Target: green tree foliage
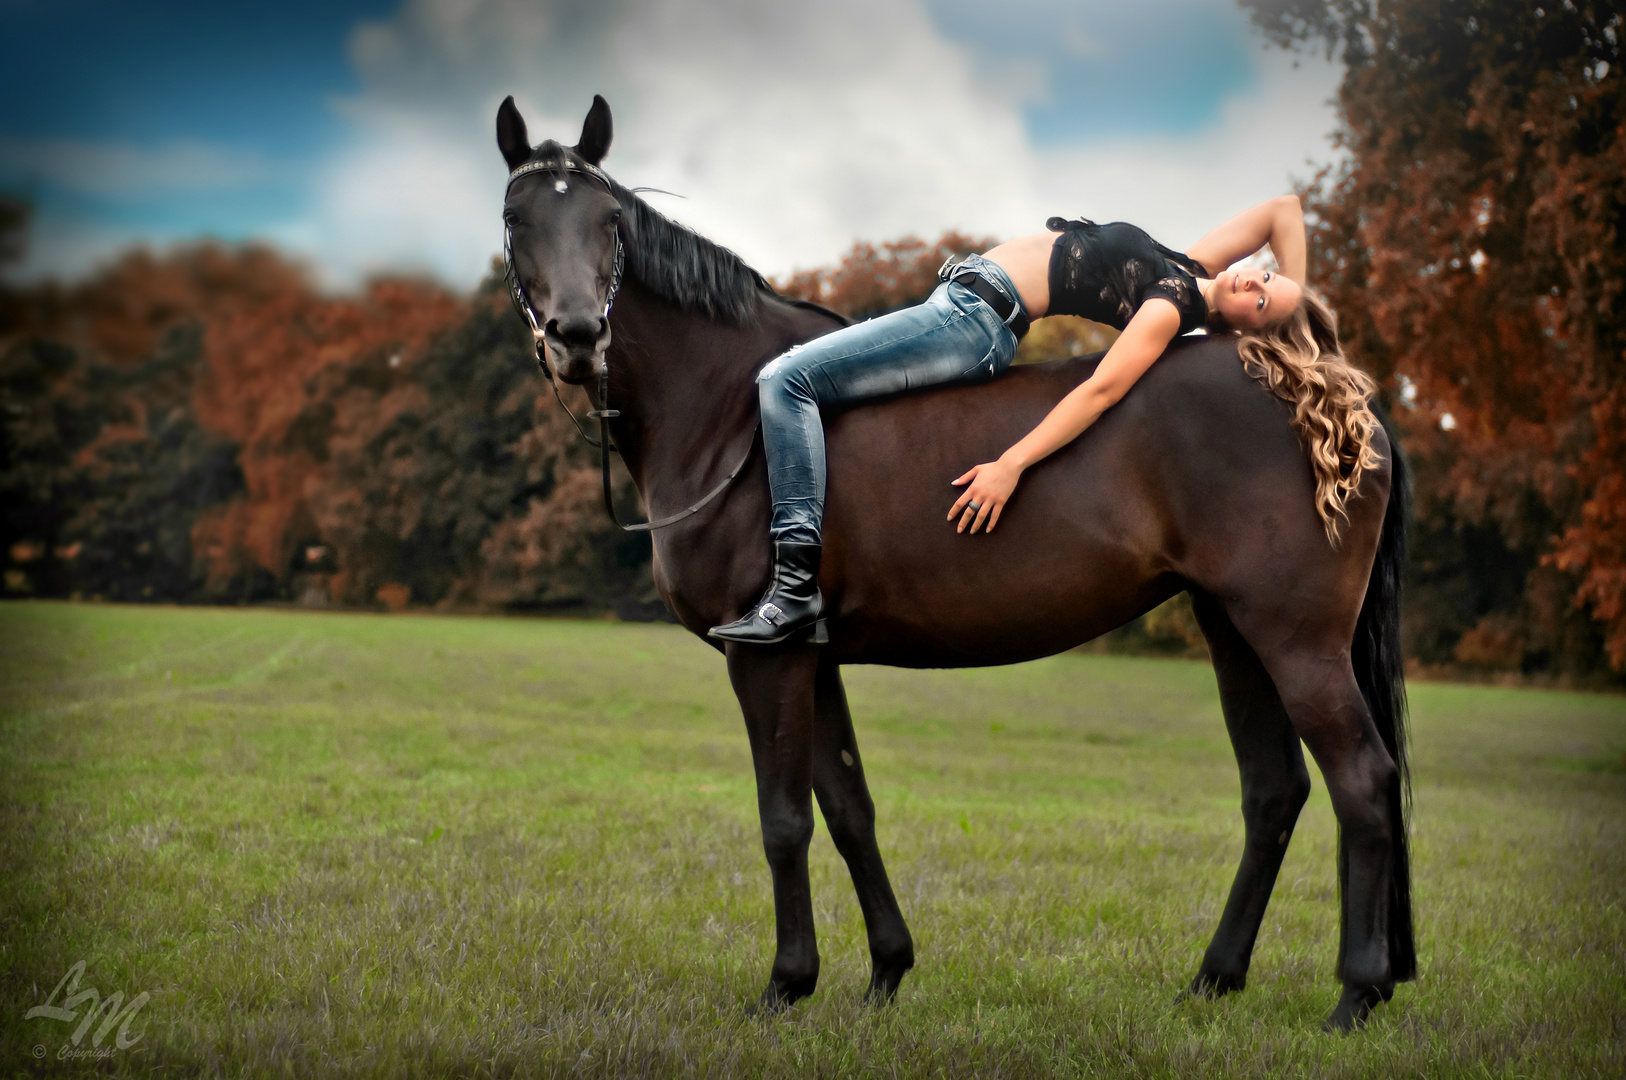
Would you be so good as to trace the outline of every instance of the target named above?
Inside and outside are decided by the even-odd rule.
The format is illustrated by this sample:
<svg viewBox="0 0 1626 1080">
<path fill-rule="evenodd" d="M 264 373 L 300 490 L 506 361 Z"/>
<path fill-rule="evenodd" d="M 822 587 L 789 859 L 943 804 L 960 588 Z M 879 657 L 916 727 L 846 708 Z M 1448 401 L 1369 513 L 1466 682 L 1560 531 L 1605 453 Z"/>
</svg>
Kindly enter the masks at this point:
<svg viewBox="0 0 1626 1080">
<path fill-rule="evenodd" d="M 1339 93 L 1339 139 L 1348 157 L 1313 190 L 1312 277 L 1335 305 L 1350 352 L 1386 383 L 1418 469 L 1418 529 L 1408 618 L 1408 652 L 1426 661 L 1571 673 L 1626 661 L 1626 241 L 1626 84 L 1621 67 L 1622 16 L 1615 4 L 1568 0 L 1246 0 L 1258 24 L 1280 44 L 1341 54 L 1348 69 Z"/>
<path fill-rule="evenodd" d="M 235 495 L 243 486 L 233 444 L 201 428 L 189 407 L 190 385 L 198 366 L 198 328 L 181 325 L 163 336 L 151 358 L 132 369 L 86 361 L 77 349 L 41 338 L 17 342 L 0 354 L 5 417 L 0 433 L 0 497 L 6 505 L 2 539 L 11 564 L 6 581 L 9 592 L 56 594 L 76 592 L 122 600 L 175 599 L 191 592 L 192 568 L 189 532 L 201 510 Z"/>
</svg>

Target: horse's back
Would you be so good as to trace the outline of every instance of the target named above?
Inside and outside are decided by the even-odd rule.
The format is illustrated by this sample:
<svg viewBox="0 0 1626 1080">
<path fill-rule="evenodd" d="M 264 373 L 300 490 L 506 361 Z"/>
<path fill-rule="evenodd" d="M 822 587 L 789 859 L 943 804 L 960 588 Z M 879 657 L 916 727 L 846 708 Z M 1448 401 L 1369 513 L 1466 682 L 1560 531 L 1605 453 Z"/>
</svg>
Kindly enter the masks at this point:
<svg viewBox="0 0 1626 1080">
<path fill-rule="evenodd" d="M 1307 589 L 1327 587 L 1370 566 L 1385 498 L 1353 500 L 1343 551 L 1332 550 L 1313 506 L 1314 476 L 1291 426 L 1291 408 L 1246 374 L 1230 340 L 1182 339 L 1142 377 L 1127 397 L 1075 441 L 1028 470 L 992 535 L 958 535 L 945 516 L 958 491 L 950 482 L 975 464 L 992 460 L 1026 433 L 1094 369 L 1098 356 L 1020 367 L 987 384 L 940 388 L 854 409 L 827 419 L 826 580 L 842 631 L 837 640 L 843 659 L 906 664 L 996 663 L 1044 655 L 1079 644 L 1135 617 L 1190 583 L 1224 597 L 1246 598 L 1299 581 Z"/>
</svg>

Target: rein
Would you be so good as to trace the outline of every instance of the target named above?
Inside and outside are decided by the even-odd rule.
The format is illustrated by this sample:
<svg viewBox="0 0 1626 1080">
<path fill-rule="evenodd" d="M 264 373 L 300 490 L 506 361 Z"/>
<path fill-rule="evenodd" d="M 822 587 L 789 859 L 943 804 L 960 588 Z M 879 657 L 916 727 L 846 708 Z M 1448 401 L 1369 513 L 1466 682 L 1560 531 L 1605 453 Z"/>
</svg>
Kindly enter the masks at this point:
<svg viewBox="0 0 1626 1080">
<path fill-rule="evenodd" d="M 587 418 L 599 422 L 599 436 L 596 440 L 584 427 L 563 398 L 547 360 L 542 327 L 517 275 L 512 256 L 512 229 L 505 221 L 503 249 L 506 282 L 511 300 L 531 329 L 536 359 L 558 402 L 584 441 L 599 449 L 604 506 L 612 522 L 625 532 L 649 532 L 674 524 L 695 514 L 723 492 L 741 474 L 751 458 L 756 444 L 755 432 L 738 464 L 719 484 L 703 497 L 683 510 L 656 520 L 623 524 L 614 508 L 609 453 L 621 453 L 611 440 L 608 420 L 621 416 L 620 412 L 609 407 L 609 375 L 607 354 L 598 367 L 599 400 L 602 407 L 587 412 Z M 562 164 L 556 161 L 528 162 L 512 170 L 508 179 L 509 186 L 520 177 L 535 172 L 564 170 L 579 173 L 597 180 L 614 196 L 614 188 L 607 174 L 595 166 L 566 158 Z M 615 230 L 615 248 L 611 277 L 606 293 L 602 316 L 607 321 L 624 274 L 625 249 L 619 222 Z M 565 190 L 562 177 L 556 184 L 556 190 Z"/>
</svg>

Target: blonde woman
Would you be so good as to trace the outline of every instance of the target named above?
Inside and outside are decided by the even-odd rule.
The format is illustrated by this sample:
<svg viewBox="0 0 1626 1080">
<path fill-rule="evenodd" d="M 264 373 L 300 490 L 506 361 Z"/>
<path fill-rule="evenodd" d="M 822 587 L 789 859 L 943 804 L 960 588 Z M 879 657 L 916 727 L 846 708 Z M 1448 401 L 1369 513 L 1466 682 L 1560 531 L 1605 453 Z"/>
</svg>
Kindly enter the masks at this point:
<svg viewBox="0 0 1626 1080">
<path fill-rule="evenodd" d="M 1197 329 L 1240 333 L 1239 349 L 1250 370 L 1297 407 L 1295 422 L 1317 472 L 1317 505 L 1335 545 L 1344 501 L 1376 459 L 1369 446 L 1374 420 L 1364 404 L 1374 388 L 1367 377 L 1342 362 L 1332 314 L 1302 287 L 1307 257 L 1303 216 L 1297 196 L 1284 196 L 1256 205 L 1225 222 L 1183 253 L 1167 249 L 1134 225 L 1051 218 L 1046 230 L 943 266 L 938 287 L 924 303 L 839 330 L 792 349 L 766 366 L 757 378 L 772 500 L 773 571 L 766 593 L 743 618 L 709 631 L 718 639 L 762 643 L 780 642 L 819 621 L 823 606 L 817 588 L 825 480 L 821 409 L 926 386 L 990 378 L 1008 367 L 1031 320 L 1055 314 L 1077 314 L 1122 330 L 1092 375 L 1060 401 L 1041 423 L 994 461 L 979 464 L 952 482 L 965 488 L 947 514 L 961 532 L 994 529 L 1025 470 L 1075 439 L 1124 396 L 1177 335 Z M 1269 245 L 1281 270 L 1228 269 Z"/>
</svg>

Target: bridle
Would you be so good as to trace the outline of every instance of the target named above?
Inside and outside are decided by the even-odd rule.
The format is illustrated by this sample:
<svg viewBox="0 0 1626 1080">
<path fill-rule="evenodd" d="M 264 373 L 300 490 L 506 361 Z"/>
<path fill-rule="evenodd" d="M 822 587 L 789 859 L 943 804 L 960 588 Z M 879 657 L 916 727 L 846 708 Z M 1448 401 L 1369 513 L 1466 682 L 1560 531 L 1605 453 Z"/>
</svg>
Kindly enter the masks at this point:
<svg viewBox="0 0 1626 1080">
<path fill-rule="evenodd" d="M 600 408 L 589 411 L 586 418 L 599 421 L 599 438 L 593 438 L 564 400 L 547 360 L 542 326 L 519 280 L 512 256 L 512 229 L 505 218 L 503 248 L 505 278 L 511 301 L 531 330 L 536 359 L 557 400 L 583 439 L 599 449 L 604 505 L 612 522 L 626 532 L 647 532 L 660 529 L 692 516 L 724 491 L 739 476 L 750 459 L 757 441 L 755 432 L 740 462 L 712 491 L 680 512 L 652 521 L 624 523 L 617 516 L 613 502 L 609 452 L 621 452 L 612 442 L 608 421 L 622 414 L 609 406 L 609 375 L 607 355 L 597 366 Z M 606 173 L 592 164 L 567 158 L 525 163 L 509 172 L 508 187 L 522 176 L 541 171 L 578 173 L 598 181 L 614 197 L 615 187 Z M 624 275 L 625 249 L 619 221 L 615 229 L 615 248 L 610 281 L 606 291 L 602 316 L 607 321 Z M 555 185 L 562 194 L 565 181 L 562 175 Z"/>
<path fill-rule="evenodd" d="M 514 307 L 530 327 L 535 354 L 539 367 L 552 388 L 558 401 L 582 437 L 592 446 L 601 446 L 601 442 L 586 431 L 574 413 L 564 401 L 547 360 L 542 325 L 519 280 L 512 256 L 512 229 L 505 219 L 503 249 L 506 285 Z M 510 172 L 508 186 L 524 175 L 542 171 L 572 171 L 597 179 L 613 196 L 613 188 L 607 175 L 593 166 L 567 159 L 562 161 L 536 161 L 525 163 Z M 615 249 L 610 282 L 601 316 L 607 320 L 619 289 L 624 269 L 624 246 L 618 222 L 615 232 Z M 608 366 L 600 364 L 600 400 L 607 405 Z M 616 411 L 594 410 L 588 413 L 588 418 L 605 420 L 620 414 Z M 562 177 L 557 184 L 562 192 Z"/>
</svg>

